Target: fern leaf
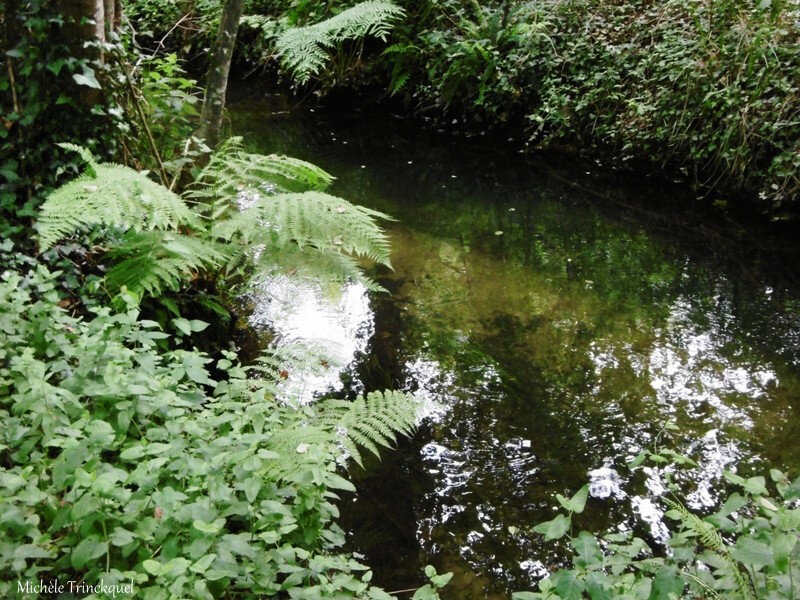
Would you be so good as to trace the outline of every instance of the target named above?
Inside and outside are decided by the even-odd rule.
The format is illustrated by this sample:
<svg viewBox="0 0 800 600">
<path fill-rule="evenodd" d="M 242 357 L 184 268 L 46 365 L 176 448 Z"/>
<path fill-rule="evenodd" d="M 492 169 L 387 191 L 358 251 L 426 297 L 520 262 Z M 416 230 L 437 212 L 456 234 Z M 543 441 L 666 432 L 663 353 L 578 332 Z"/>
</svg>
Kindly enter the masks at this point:
<svg viewBox="0 0 800 600">
<path fill-rule="evenodd" d="M 379 452 L 379 447 L 389 447 L 396 433 L 410 435 L 416 427 L 419 403 L 412 395 L 395 391 L 369 393 L 366 397 L 360 396 L 353 401 L 329 400 L 321 402 L 318 407 L 319 413 L 318 422 L 339 431 L 344 445 L 355 460 L 361 465 L 361 457 L 356 446 L 362 446 L 377 456 Z"/>
<path fill-rule="evenodd" d="M 223 199 L 233 206 L 238 195 L 243 191 L 262 194 L 271 191 L 287 191 L 322 190 L 328 187 L 334 178 L 322 169 L 308 162 L 277 154 L 263 155 L 244 152 L 240 137 L 232 137 L 224 142 L 198 176 L 188 197 L 209 200 Z"/>
<path fill-rule="evenodd" d="M 53 191 L 42 205 L 37 223 L 38 239 L 42 251 L 49 249 L 59 240 L 90 226 L 101 225 L 124 230 L 131 229 L 138 231 L 173 228 L 196 223 L 196 218 L 181 198 L 166 188 L 148 179 L 145 175 L 125 166 L 104 163 L 96 164 L 91 162 L 92 170 Z M 84 149 L 74 147 L 78 152 Z"/>
<path fill-rule="evenodd" d="M 66 142 L 62 142 L 57 144 L 61 148 L 77 153 L 84 161 L 88 167 L 88 171 L 91 175 L 95 175 L 97 170 L 97 163 L 89 150 L 73 143 Z"/>
<path fill-rule="evenodd" d="M 387 215 L 370 209 L 354 205 L 342 199 L 320 192 L 305 192 L 262 197 L 240 213 L 214 226 L 212 235 L 227 240 L 237 237 L 249 243 L 275 243 L 281 240 L 292 241 L 301 247 L 306 246 L 363 257 L 388 266 L 390 249 L 388 237 L 376 224 L 376 219 L 390 219 Z"/>
<path fill-rule="evenodd" d="M 199 238 L 187 236 L 171 231 L 152 231 L 150 232 L 130 232 L 124 236 L 121 242 L 109 252 L 110 257 L 118 262 L 108 271 L 106 278 L 108 285 L 115 290 L 124 286 L 135 292 L 146 292 L 151 295 L 158 295 L 166 289 L 177 290 L 181 284 L 203 270 L 221 267 L 231 259 L 231 254 L 237 249 Z"/>
<path fill-rule="evenodd" d="M 328 50 L 337 43 L 346 40 L 361 39 L 372 36 L 384 39 L 391 30 L 392 26 L 404 15 L 404 10 L 392 2 L 381 0 L 366 0 L 326 20 L 309 26 L 288 29 L 279 35 L 275 43 L 276 52 L 285 68 L 293 73 L 302 84 L 312 76 L 318 73 L 327 60 Z"/>
</svg>

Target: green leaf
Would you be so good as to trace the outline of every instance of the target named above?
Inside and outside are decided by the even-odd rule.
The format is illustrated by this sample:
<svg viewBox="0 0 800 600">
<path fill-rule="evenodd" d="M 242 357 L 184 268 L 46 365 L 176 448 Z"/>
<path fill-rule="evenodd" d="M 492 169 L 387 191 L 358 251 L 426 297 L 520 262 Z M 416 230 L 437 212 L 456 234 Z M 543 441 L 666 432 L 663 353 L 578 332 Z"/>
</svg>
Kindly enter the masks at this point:
<svg viewBox="0 0 800 600">
<path fill-rule="evenodd" d="M 551 577 L 559 596 L 562 600 L 583 600 L 583 595 L 584 587 L 583 583 L 578 580 L 573 572 L 566 570 L 561 570 Z"/>
<path fill-rule="evenodd" d="M 571 525 L 571 519 L 563 515 L 559 515 L 549 521 L 541 523 L 534 527 L 533 531 L 544 534 L 547 541 L 549 541 L 561 538 L 569 529 Z"/>
<path fill-rule="evenodd" d="M 145 570 L 152 575 L 156 576 L 160 575 L 163 567 L 161 563 L 152 559 L 148 559 L 143 561 L 142 565 Z"/>
<path fill-rule="evenodd" d="M 209 567 L 216 557 L 216 554 L 212 553 L 204 556 L 198 560 L 189 568 L 192 572 L 200 574 L 204 573 Z"/>
<path fill-rule="evenodd" d="M 752 565 L 757 568 L 768 565 L 772 565 L 774 561 L 774 555 L 772 549 L 764 543 L 749 537 L 745 537 L 738 540 L 735 547 L 731 549 L 731 555 L 737 560 L 746 565 Z"/>
<path fill-rule="evenodd" d="M 683 579 L 678 573 L 677 568 L 664 566 L 657 571 L 653 581 L 650 595 L 648 600 L 672 600 L 683 597 L 683 592 L 685 585 Z"/>
<path fill-rule="evenodd" d="M 73 78 L 75 82 L 79 85 L 85 86 L 96 89 L 101 89 L 101 86 L 95 77 L 94 72 L 90 69 L 84 69 L 83 74 L 73 74 Z"/>
<path fill-rule="evenodd" d="M 219 533 L 222 529 L 225 523 L 225 518 L 221 518 L 216 520 L 211 523 L 208 523 L 198 519 L 193 521 L 192 526 L 199 531 L 213 535 Z"/>
<path fill-rule="evenodd" d="M 172 320 L 172 324 L 181 332 L 186 335 L 191 335 L 192 329 L 189 320 L 182 318 L 176 318 Z"/>
<path fill-rule="evenodd" d="M 744 489 L 748 492 L 754 494 L 760 495 L 764 495 L 768 493 L 768 491 L 765 486 L 765 478 L 762 476 L 758 476 L 747 479 L 744 484 Z"/>
<path fill-rule="evenodd" d="M 96 535 L 92 535 L 81 541 L 73 550 L 71 556 L 71 563 L 74 568 L 81 569 L 90 561 L 106 553 L 108 547 L 106 542 L 100 540 Z"/>
<path fill-rule="evenodd" d="M 15 560 L 22 559 L 27 559 L 50 558 L 52 553 L 34 544 L 24 544 L 17 547 L 14 551 L 13 555 Z"/>
<path fill-rule="evenodd" d="M 133 533 L 128 530 L 121 527 L 116 527 L 112 533 L 110 537 L 110 541 L 112 545 L 117 546 L 124 546 L 134 541 L 135 537 Z"/>
</svg>

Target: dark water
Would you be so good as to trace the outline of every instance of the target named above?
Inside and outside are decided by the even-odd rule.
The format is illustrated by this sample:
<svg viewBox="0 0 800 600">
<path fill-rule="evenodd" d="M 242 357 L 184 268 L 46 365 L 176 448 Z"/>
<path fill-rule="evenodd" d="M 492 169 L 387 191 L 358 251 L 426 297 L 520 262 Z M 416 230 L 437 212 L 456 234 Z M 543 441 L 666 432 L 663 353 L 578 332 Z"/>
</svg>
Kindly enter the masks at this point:
<svg viewBox="0 0 800 600">
<path fill-rule="evenodd" d="M 353 285 L 333 300 L 275 281 L 268 305 L 254 312 L 253 323 L 272 322 L 279 339 L 311 338 L 339 344 L 342 368 L 303 385 L 303 394 L 329 387 L 344 393 L 391 387 L 415 391 L 428 401 L 429 415 L 415 437 L 365 470 L 353 470 L 358 495 L 344 502 L 341 525 L 350 532 L 350 549 L 365 554 L 378 582 L 390 591 L 418 586 L 421 567 L 428 563 L 456 574 L 443 597 L 454 599 L 508 598 L 511 591 L 529 589 L 533 582 L 564 559 L 562 549 L 525 529 L 553 516 L 554 494 L 572 492 L 591 481 L 593 495 L 578 525 L 599 532 L 612 528 L 634 528 L 655 541 L 665 534 L 655 499 L 662 484 L 654 473 L 631 476 L 624 464 L 656 439 L 695 458 L 702 468 L 676 473 L 685 486 L 688 504 L 700 512 L 714 506 L 725 492 L 722 470 L 765 473 L 773 465 L 799 475 L 800 286 L 798 280 L 798 246 L 765 234 L 748 234 L 721 214 L 686 203 L 682 187 L 639 180 L 566 158 L 526 159 L 501 145 L 453 139 L 399 118 L 299 108 L 287 114 L 275 103 L 247 102 L 234 109 L 234 127 L 248 146 L 263 152 L 278 151 L 314 162 L 338 177 L 331 193 L 392 214 L 393 270 L 374 273 L 391 294 L 370 296 Z M 664 432 L 667 423 L 678 425 L 677 433 Z"/>
</svg>

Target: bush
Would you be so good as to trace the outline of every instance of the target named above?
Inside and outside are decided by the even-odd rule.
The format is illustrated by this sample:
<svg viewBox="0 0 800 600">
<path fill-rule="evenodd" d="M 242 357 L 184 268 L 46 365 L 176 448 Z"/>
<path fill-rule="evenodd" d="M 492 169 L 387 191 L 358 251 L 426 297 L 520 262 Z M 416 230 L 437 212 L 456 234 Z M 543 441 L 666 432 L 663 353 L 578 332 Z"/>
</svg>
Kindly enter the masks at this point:
<svg viewBox="0 0 800 600">
<path fill-rule="evenodd" d="M 697 467 L 692 460 L 668 450 L 640 454 L 631 465 L 636 466 L 647 458 L 656 464 L 657 474 L 667 482 L 672 496 L 661 498 L 666 509 L 665 515 L 677 524 L 663 548 L 653 547 L 630 531 L 597 536 L 582 530 L 577 536 L 571 535 L 573 516 L 582 512 L 589 496 L 586 486 L 569 499 L 559 496 L 558 501 L 567 512 L 533 528 L 550 541 L 567 536 L 572 554 L 572 563 L 568 568 L 560 569 L 540 582 L 538 592 L 516 592 L 513 600 L 558 599 L 576 599 L 588 596 L 594 600 L 610 598 L 653 599 L 703 598 L 748 600 L 758 598 L 794 600 L 800 590 L 794 582 L 793 570 L 800 555 L 800 477 L 792 483 L 781 471 L 773 469 L 770 473 L 775 493 L 770 493 L 764 477 L 743 478 L 731 472 L 725 472 L 726 480 L 741 490 L 732 493 L 717 511 L 703 518 L 689 511 L 678 499 L 680 492 L 670 481 L 670 473 L 678 465 Z"/>
<path fill-rule="evenodd" d="M 135 298 L 121 295 L 127 309 L 121 312 L 98 306 L 87 319 L 72 316 L 62 309 L 56 287 L 59 275 L 27 260 L 27 274 L 7 269 L 0 280 L 0 516 L 0 597 L 17 594 L 17 581 L 61 580 L 113 586 L 131 582 L 143 598 L 246 596 L 289 594 L 292 598 L 345 597 L 388 598 L 387 594 L 370 586 L 370 571 L 349 556 L 333 552 L 345 540 L 336 523 L 336 491 L 354 489 L 338 472 L 346 457 L 341 449 L 353 440 L 372 446 L 375 441 L 387 443 L 389 429 L 408 431 L 416 410 L 412 399 L 401 394 L 372 394 L 353 403 L 325 402 L 297 409 L 273 397 L 274 379 L 252 378 L 230 353 L 216 361 L 196 350 L 159 350 L 157 343 L 167 336 L 154 322 L 140 319 Z M 363 424 L 382 422 L 379 436 L 364 440 Z"/>
</svg>

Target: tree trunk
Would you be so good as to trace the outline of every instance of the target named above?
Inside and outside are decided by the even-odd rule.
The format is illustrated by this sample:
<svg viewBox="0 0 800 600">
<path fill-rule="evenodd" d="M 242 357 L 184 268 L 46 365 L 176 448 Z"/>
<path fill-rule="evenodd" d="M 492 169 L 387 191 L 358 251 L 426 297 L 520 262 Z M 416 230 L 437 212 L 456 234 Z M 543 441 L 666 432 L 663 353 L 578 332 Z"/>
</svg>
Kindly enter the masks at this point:
<svg viewBox="0 0 800 600">
<path fill-rule="evenodd" d="M 216 145 L 220 133 L 228 79 L 233 52 L 243 8 L 244 0 L 225 0 L 223 7 L 218 33 L 208 71 L 204 101 L 201 116 L 200 135 L 205 138 L 207 144 L 212 147 Z"/>
<path fill-rule="evenodd" d="M 104 10 L 104 28 L 106 39 L 110 40 L 110 37 L 115 28 L 114 24 L 116 19 L 115 15 L 116 5 L 115 0 L 103 0 Z"/>
<path fill-rule="evenodd" d="M 94 58 L 102 61 L 102 49 L 96 44 L 106 42 L 105 27 L 105 11 L 104 0 L 59 0 L 57 4 L 59 11 L 66 17 L 64 29 L 73 56 L 84 58 Z M 92 43 L 87 45 L 87 41 Z"/>
</svg>

